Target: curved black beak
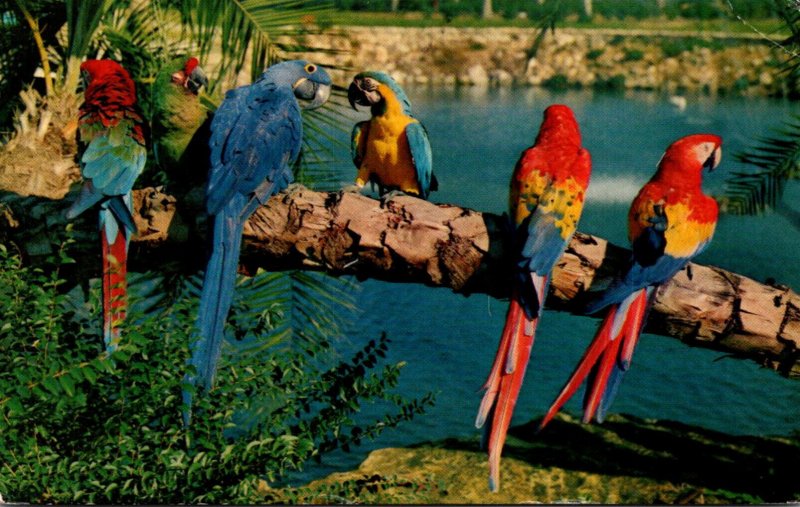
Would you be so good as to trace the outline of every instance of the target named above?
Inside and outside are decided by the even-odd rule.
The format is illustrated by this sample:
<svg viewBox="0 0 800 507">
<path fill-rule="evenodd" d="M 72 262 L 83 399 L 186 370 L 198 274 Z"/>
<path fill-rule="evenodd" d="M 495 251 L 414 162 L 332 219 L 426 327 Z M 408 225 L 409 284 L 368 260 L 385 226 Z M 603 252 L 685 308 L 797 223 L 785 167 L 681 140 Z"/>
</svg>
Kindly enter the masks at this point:
<svg viewBox="0 0 800 507">
<path fill-rule="evenodd" d="M 709 172 L 714 170 L 718 166 L 720 162 L 722 157 L 721 146 L 717 146 L 715 149 L 704 163 L 703 168 L 709 169 Z"/>
<path fill-rule="evenodd" d="M 208 86 L 208 79 L 206 75 L 200 66 L 196 66 L 187 78 L 186 86 L 192 93 L 197 94 L 199 93 L 201 89 Z"/>
<path fill-rule="evenodd" d="M 329 98 L 331 91 L 331 83 L 325 83 L 317 82 L 306 78 L 302 78 L 296 82 L 293 87 L 294 93 L 297 98 L 306 101 L 300 106 L 304 109 L 314 109 L 323 105 Z"/>
<path fill-rule="evenodd" d="M 357 110 L 357 105 L 371 107 L 380 102 L 382 98 L 379 92 L 374 89 L 371 90 L 363 88 L 363 80 L 357 76 L 352 82 L 348 89 L 348 100 L 352 108 Z"/>
</svg>

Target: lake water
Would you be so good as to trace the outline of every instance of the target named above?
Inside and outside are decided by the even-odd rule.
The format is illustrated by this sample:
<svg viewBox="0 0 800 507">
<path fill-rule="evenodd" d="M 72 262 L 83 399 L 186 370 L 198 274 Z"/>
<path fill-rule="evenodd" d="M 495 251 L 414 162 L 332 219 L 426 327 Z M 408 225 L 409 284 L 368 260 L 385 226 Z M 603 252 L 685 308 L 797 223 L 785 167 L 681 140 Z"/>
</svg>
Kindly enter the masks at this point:
<svg viewBox="0 0 800 507">
<path fill-rule="evenodd" d="M 430 200 L 496 213 L 506 211 L 508 182 L 519 153 L 534 140 L 545 107 L 552 103 L 566 103 L 576 112 L 585 145 L 594 159 L 592 179 L 579 229 L 627 246 L 626 215 L 630 201 L 651 175 L 666 145 L 684 134 L 713 132 L 724 137 L 722 165 L 706 178 L 706 191 L 721 192 L 727 172 L 741 167 L 731 157 L 799 110 L 797 104 L 770 99 L 689 97 L 687 109 L 679 111 L 660 95 L 650 93 L 600 94 L 589 91 L 550 92 L 538 89 L 502 89 L 498 90 L 407 88 L 417 115 L 429 130 L 440 189 Z M 323 457 L 323 464 L 303 473 L 305 479 L 355 467 L 370 450 L 456 436 L 478 436 L 473 424 L 480 397 L 478 391 L 488 372 L 503 324 L 507 303 L 481 295 L 466 297 L 441 289 L 369 280 L 361 284 L 358 300 L 362 314 L 349 331 L 348 343 L 342 343 L 342 353 L 386 331 L 391 340 L 389 361 L 405 361 L 399 392 L 410 397 L 436 391 L 436 404 L 428 413 L 348 453 L 339 452 Z M 788 380 L 749 361 L 721 359 L 722 353 L 686 346 L 671 338 L 644 334 L 611 412 L 674 420 L 734 434 L 773 435 L 800 431 L 800 382 Z M 759 217 L 722 216 L 712 244 L 697 262 L 717 265 L 762 281 L 769 277 L 800 290 L 800 269 L 796 263 L 800 245 L 800 231 L 778 214 Z M 598 325 L 597 319 L 546 310 L 538 329 L 531 361 L 512 423 L 522 424 L 543 414 L 571 372 Z M 580 392 L 563 409 L 574 414 L 580 413 Z M 785 198 L 791 203 L 800 193 L 793 185 Z M 368 406 L 364 415 L 376 414 Z"/>
</svg>

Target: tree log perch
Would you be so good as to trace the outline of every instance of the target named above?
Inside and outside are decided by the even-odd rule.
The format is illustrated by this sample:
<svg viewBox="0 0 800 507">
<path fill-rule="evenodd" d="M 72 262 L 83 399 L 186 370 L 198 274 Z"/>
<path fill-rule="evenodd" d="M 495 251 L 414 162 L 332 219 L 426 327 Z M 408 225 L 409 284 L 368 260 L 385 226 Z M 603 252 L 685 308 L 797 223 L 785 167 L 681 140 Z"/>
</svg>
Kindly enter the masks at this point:
<svg viewBox="0 0 800 507">
<path fill-rule="evenodd" d="M 349 192 L 314 192 L 299 185 L 279 194 L 255 212 L 245 225 L 240 270 L 249 274 L 259 267 L 269 270 L 305 269 L 323 271 L 335 276 L 345 275 L 449 288 L 461 294 L 485 293 L 497 298 L 508 298 L 510 285 L 509 230 L 506 217 L 445 204 L 436 204 L 404 195 L 381 201 Z M 720 268 L 692 263 L 659 289 L 645 331 L 676 338 L 688 345 L 704 347 L 751 360 L 791 378 L 800 378 L 800 296 L 786 286 L 766 285 Z M 200 210 L 201 194 L 188 195 L 180 201 L 152 187 L 134 191 L 135 217 L 140 230 L 131 243 L 130 269 L 191 272 L 204 267 L 206 219 Z M 590 289 L 601 290 L 627 261 L 631 252 L 597 237 L 577 232 L 554 271 L 546 306 L 580 315 Z M 73 199 L 73 193 L 63 201 L 49 201 L 38 198 L 9 197 L 0 206 L 0 239 L 13 241 L 29 260 L 50 252 L 50 239 L 65 226 L 61 211 Z M 100 262 L 94 240 L 96 225 L 92 218 L 80 217 L 76 225 L 79 276 L 98 276 Z"/>
</svg>

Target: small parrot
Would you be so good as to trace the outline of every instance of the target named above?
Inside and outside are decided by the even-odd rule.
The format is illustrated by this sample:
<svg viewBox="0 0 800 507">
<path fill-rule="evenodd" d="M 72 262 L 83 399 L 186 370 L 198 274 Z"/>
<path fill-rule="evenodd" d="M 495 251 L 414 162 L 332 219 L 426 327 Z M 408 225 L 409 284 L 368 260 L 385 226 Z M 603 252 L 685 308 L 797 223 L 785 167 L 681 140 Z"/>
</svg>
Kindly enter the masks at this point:
<svg viewBox="0 0 800 507">
<path fill-rule="evenodd" d="M 713 170 L 721 161 L 721 137 L 711 134 L 696 134 L 681 138 L 671 144 L 662 156 L 655 174 L 633 200 L 628 216 L 629 239 L 632 245 L 632 255 L 626 268 L 609 286 L 587 305 L 587 313 L 609 308 L 594 338 L 568 381 L 539 425 L 541 430 L 575 392 L 586 377 L 590 378 L 583 402 L 583 422 L 588 423 L 594 418 L 602 422 L 612 402 L 623 375 L 630 368 L 633 352 L 646 320 L 646 316 L 658 287 L 686 266 L 692 258 L 704 250 L 712 239 L 718 216 L 717 201 L 702 192 L 702 170 Z"/>
<path fill-rule="evenodd" d="M 206 210 L 213 224 L 213 246 L 205 273 L 198 315 L 199 338 L 192 343 L 190 363 L 195 371 L 187 376 L 187 382 L 206 390 L 212 386 L 222 345 L 225 324 L 232 301 L 244 223 L 256 209 L 273 195 L 286 188 L 293 181 L 292 166 L 300 153 L 303 133 L 299 99 L 307 103 L 306 108 L 316 108 L 327 102 L 331 89 L 331 80 L 325 70 L 312 63 L 299 60 L 278 63 L 266 69 L 255 83 L 228 91 L 211 123 L 211 162 L 206 194 Z M 184 421 L 187 426 L 191 416 L 192 392 L 184 389 Z"/>
<path fill-rule="evenodd" d="M 355 186 L 359 191 L 368 181 L 377 184 L 382 195 L 387 191 L 397 191 L 427 199 L 431 191 L 438 190 L 438 182 L 432 170 L 432 153 L 426 129 L 412 114 L 410 101 L 397 83 L 386 72 L 366 71 L 355 76 L 348 90 L 348 100 L 355 110 L 357 105 L 370 106 L 372 116 L 370 120 L 359 122 L 354 127 L 351 138 L 351 154 L 358 171 Z"/>
<path fill-rule="evenodd" d="M 131 191 L 134 183 L 144 167 L 147 157 L 145 123 L 137 105 L 135 86 L 127 71 L 113 60 L 87 60 L 80 65 L 84 88 L 84 100 L 79 109 L 78 132 L 81 168 L 84 184 L 77 199 L 65 213 L 69 221 L 96 204 L 100 206 L 99 223 L 102 252 L 103 318 L 103 336 L 107 351 L 111 354 L 116 348 L 120 338 L 119 324 L 125 318 L 127 303 L 127 251 L 130 238 L 137 230 L 131 207 Z"/>
<path fill-rule="evenodd" d="M 183 57 L 171 61 L 159 70 L 152 88 L 152 101 L 153 111 L 151 125 L 153 151 L 157 165 L 181 184 L 189 186 L 193 183 L 198 183 L 206 180 L 209 156 L 208 140 L 209 136 L 207 120 L 210 112 L 199 101 L 199 94 L 208 84 L 208 80 L 196 57 Z"/>
<path fill-rule="evenodd" d="M 511 298 L 498 350 L 489 376 L 483 387 L 486 391 L 479 408 L 475 426 L 479 428 L 489 421 L 484 433 L 484 442 L 488 448 L 489 460 L 489 489 L 496 492 L 499 488 L 499 469 L 500 457 L 532 348 L 535 332 L 547 292 L 551 271 L 567 246 L 576 229 L 582 210 L 591 171 L 591 160 L 589 152 L 581 146 L 579 128 L 573 113 L 569 107 L 557 104 L 547 107 L 535 144 L 523 152 L 513 172 L 510 189 L 510 213 L 514 224 L 513 237 L 516 259 Z"/>
</svg>

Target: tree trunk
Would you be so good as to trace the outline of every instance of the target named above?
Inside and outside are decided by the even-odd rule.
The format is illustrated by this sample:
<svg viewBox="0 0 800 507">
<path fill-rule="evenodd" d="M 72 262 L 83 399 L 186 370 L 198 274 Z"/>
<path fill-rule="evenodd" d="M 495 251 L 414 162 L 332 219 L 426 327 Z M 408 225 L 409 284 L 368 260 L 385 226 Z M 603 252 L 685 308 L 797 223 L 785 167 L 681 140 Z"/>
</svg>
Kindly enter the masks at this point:
<svg viewBox="0 0 800 507">
<path fill-rule="evenodd" d="M 400 195 L 384 202 L 358 194 L 314 192 L 299 186 L 275 196 L 245 223 L 241 270 L 246 273 L 262 267 L 268 270 L 304 269 L 324 271 L 332 275 L 354 275 L 357 279 L 376 278 L 393 282 L 416 283 L 449 288 L 461 294 L 486 293 L 498 298 L 508 298 L 510 284 L 509 231 L 505 217 Z M 689 345 L 710 348 L 755 361 L 786 376 L 800 378 L 800 296 L 786 286 L 763 284 L 716 267 L 692 264 L 659 289 L 646 331 L 676 338 Z M 195 272 L 205 265 L 205 222 L 201 209 L 202 192 L 191 193 L 181 201 L 150 187 L 133 192 L 138 232 L 131 243 L 130 269 Z M 601 238 L 577 233 L 555 268 L 547 304 L 549 308 L 581 314 L 589 290 L 602 288 L 629 258 L 630 252 Z M 28 261 L 34 263 L 52 253 L 52 239 L 64 234 L 63 210 L 74 197 L 72 193 L 65 202 L 9 195 L 0 202 L 0 242 L 13 242 Z M 96 215 L 86 212 L 76 222 L 71 256 L 78 260 L 71 275 L 78 280 L 98 275 L 100 263 L 96 246 Z"/>
<path fill-rule="evenodd" d="M 493 13 L 492 0 L 483 0 L 482 14 L 482 18 L 484 19 L 488 19 L 492 17 Z"/>
<path fill-rule="evenodd" d="M 391 12 L 397 12 L 399 9 L 399 0 L 391 0 L 391 4 L 390 6 Z"/>
<path fill-rule="evenodd" d="M 586 18 L 591 19 L 593 15 L 593 4 L 592 0 L 583 0 L 583 6 L 584 14 Z"/>
</svg>

